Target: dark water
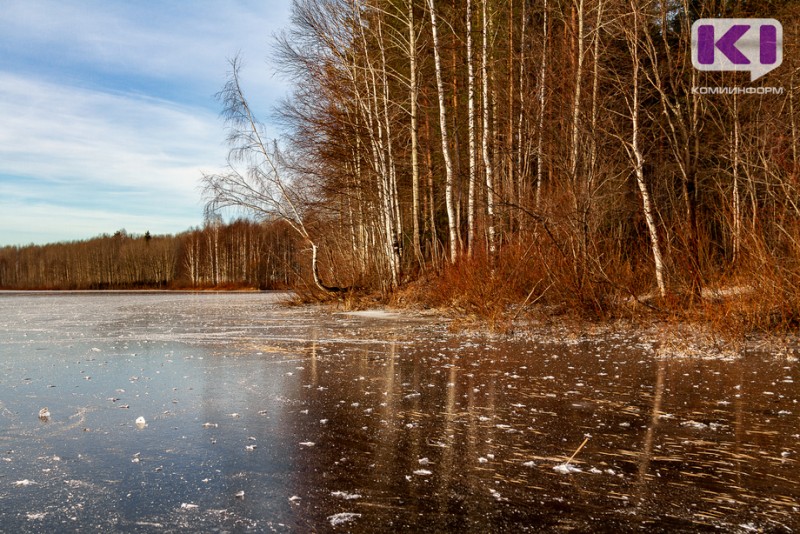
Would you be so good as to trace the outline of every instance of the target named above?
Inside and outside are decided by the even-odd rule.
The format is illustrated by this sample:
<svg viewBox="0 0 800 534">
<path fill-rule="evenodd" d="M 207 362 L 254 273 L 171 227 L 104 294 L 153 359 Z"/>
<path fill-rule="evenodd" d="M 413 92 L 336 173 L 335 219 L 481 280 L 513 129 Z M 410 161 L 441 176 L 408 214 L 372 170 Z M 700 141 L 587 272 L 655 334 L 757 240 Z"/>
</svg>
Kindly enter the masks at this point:
<svg viewBox="0 0 800 534">
<path fill-rule="evenodd" d="M 676 357 L 630 332 L 595 336 L 534 337 L 529 341 L 449 333 L 444 322 L 435 318 L 357 316 L 277 306 L 272 294 L 2 294 L 0 303 L 0 532 L 108 531 L 137 532 L 406 531 L 533 532 L 800 532 L 800 393 L 797 358 L 789 354 L 750 353 L 734 358 Z M 37 415 L 45 405 L 52 415 L 44 422 Z M 134 424 L 141 415 L 147 426 Z"/>
</svg>

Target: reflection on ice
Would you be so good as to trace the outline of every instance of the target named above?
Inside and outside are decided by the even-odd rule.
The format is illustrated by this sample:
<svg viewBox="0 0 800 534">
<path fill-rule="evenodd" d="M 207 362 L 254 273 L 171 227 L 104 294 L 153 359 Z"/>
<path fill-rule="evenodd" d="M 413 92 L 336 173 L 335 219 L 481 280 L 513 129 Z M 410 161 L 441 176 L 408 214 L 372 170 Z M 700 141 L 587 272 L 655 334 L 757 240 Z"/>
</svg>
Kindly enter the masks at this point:
<svg viewBox="0 0 800 534">
<path fill-rule="evenodd" d="M 658 345 L 630 331 L 508 339 L 451 333 L 439 319 L 380 314 L 330 314 L 314 308 L 280 308 L 271 294 L 0 294 L 0 388 L 0 522 L 11 531 L 97 530 L 311 531 L 442 530 L 497 531 L 537 530 L 788 531 L 800 529 L 800 491 L 797 359 L 793 356 L 751 353 L 741 358 L 669 358 Z M 131 415 L 146 417 L 146 431 L 134 431 Z M 46 425 L 35 418 L 44 405 L 54 413 Z"/>
</svg>

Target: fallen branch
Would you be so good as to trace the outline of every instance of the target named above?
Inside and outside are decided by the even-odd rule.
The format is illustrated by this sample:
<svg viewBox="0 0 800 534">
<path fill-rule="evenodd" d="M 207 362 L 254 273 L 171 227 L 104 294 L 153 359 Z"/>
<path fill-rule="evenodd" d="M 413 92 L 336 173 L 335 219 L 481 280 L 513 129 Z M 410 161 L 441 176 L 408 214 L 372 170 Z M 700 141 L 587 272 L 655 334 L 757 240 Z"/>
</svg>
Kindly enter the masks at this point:
<svg viewBox="0 0 800 534">
<path fill-rule="evenodd" d="M 569 465 L 571 462 L 580 451 L 586 444 L 589 440 L 590 438 L 588 435 L 581 444 L 575 451 L 570 458 L 566 461 L 564 465 Z"/>
</svg>

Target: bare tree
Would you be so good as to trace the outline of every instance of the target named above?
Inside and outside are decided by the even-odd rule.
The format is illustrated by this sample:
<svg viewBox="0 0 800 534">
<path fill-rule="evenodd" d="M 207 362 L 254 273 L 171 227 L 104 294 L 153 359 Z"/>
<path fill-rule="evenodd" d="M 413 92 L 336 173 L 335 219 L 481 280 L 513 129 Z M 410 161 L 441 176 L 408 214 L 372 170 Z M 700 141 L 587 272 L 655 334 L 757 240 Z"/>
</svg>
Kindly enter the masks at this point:
<svg viewBox="0 0 800 534">
<path fill-rule="evenodd" d="M 475 214 L 477 171 L 477 157 L 475 119 L 475 78 L 473 60 L 472 15 L 472 0 L 467 0 L 466 15 L 466 23 L 467 33 L 466 37 L 468 82 L 468 133 L 469 167 L 468 202 L 468 237 L 467 241 L 469 254 L 473 255 L 475 246 L 475 229 L 476 225 Z"/>
<path fill-rule="evenodd" d="M 535 206 L 538 210 L 541 203 L 541 193 L 544 169 L 544 159 L 543 155 L 544 151 L 544 124 L 546 109 L 546 87 L 547 61 L 549 53 L 548 46 L 548 35 L 549 31 L 548 18 L 548 0 L 543 0 L 542 41 L 542 46 L 541 57 L 539 66 L 538 93 L 537 97 L 539 106 L 538 113 L 537 146 L 536 150 L 537 164 L 535 187 Z"/>
<path fill-rule="evenodd" d="M 489 38 L 492 26 L 491 18 L 487 8 L 488 0 L 483 0 L 482 5 L 482 60 L 481 65 L 483 116 L 482 151 L 485 172 L 487 215 L 487 234 L 489 257 L 494 256 L 496 249 L 494 204 L 495 206 L 495 188 L 493 155 L 489 150 L 489 141 L 494 129 L 490 124 L 489 57 L 490 53 L 489 46 Z"/>
<path fill-rule="evenodd" d="M 656 282 L 661 296 L 665 297 L 667 292 L 664 274 L 664 267 L 657 227 L 655 221 L 655 211 L 644 173 L 644 153 L 641 145 L 640 102 L 640 76 L 642 68 L 640 56 L 641 40 L 641 9 L 638 4 L 638 0 L 630 0 L 632 28 L 628 28 L 624 31 L 627 40 L 632 62 L 631 94 L 629 103 L 631 134 L 630 141 L 624 144 L 633 165 L 636 182 L 640 192 L 645 219 L 650 239 L 655 269 Z"/>
<path fill-rule="evenodd" d="M 446 179 L 445 184 L 445 201 L 448 219 L 450 258 L 451 263 L 455 263 L 458 256 L 458 237 L 456 223 L 456 215 L 454 205 L 454 178 L 453 165 L 449 147 L 447 115 L 439 43 L 436 9 L 434 5 L 434 0 L 428 0 L 428 4 L 431 20 L 437 91 L 438 96 L 442 151 L 445 164 Z"/>
<path fill-rule="evenodd" d="M 410 77 L 409 81 L 410 89 L 410 122 L 411 144 L 412 188 L 412 215 L 413 223 L 412 227 L 413 235 L 412 241 L 415 255 L 418 262 L 424 265 L 420 239 L 420 228 L 419 224 L 420 212 L 420 201 L 419 196 L 420 190 L 419 167 L 418 114 L 418 96 L 419 90 L 417 78 L 418 63 L 417 58 L 417 30 L 415 26 L 414 9 L 414 0 L 408 0 L 407 24 L 408 28 L 408 50 Z"/>
<path fill-rule="evenodd" d="M 306 203 L 298 184 L 291 184 L 286 175 L 291 171 L 282 163 L 282 156 L 276 142 L 268 142 L 263 126 L 254 115 L 241 87 L 239 73 L 242 61 L 237 57 L 230 61 L 231 69 L 228 80 L 218 97 L 223 103 L 223 114 L 228 130 L 228 142 L 230 146 L 228 161 L 228 171 L 220 174 L 204 174 L 202 179 L 207 214 L 214 214 L 225 208 L 235 208 L 244 210 L 264 219 L 280 219 L 285 221 L 310 245 L 312 252 L 312 271 L 315 284 L 323 291 L 337 291 L 342 289 L 325 285 L 320 278 L 318 270 L 318 247 L 307 228 L 303 216 L 303 209 Z M 243 166 L 244 170 L 240 171 L 238 166 Z"/>
</svg>

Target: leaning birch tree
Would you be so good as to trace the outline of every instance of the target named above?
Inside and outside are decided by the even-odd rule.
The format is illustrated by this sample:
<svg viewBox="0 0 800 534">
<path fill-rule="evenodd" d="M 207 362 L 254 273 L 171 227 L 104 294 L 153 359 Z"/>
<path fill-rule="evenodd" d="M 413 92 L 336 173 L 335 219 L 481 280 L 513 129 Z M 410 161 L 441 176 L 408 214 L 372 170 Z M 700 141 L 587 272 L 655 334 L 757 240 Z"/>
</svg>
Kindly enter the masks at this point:
<svg viewBox="0 0 800 534">
<path fill-rule="evenodd" d="M 643 212 L 648 230 L 654 262 L 656 280 L 659 292 L 662 298 L 666 296 L 667 291 L 664 275 L 664 266 L 655 218 L 653 202 L 650 195 L 644 173 L 644 156 L 641 144 L 640 104 L 640 75 L 642 68 L 640 57 L 640 33 L 641 15 L 637 0 L 630 0 L 632 23 L 632 27 L 628 27 L 624 31 L 632 62 L 631 95 L 628 101 L 631 121 L 631 133 L 629 142 L 624 143 L 625 148 L 632 163 L 637 184 L 641 196 Z"/>
<path fill-rule="evenodd" d="M 288 171 L 276 142 L 268 141 L 263 125 L 255 116 L 241 87 L 239 73 L 242 61 L 237 57 L 230 61 L 231 71 L 228 80 L 217 97 L 224 104 L 222 113 L 228 132 L 229 153 L 227 171 L 215 174 L 204 174 L 202 178 L 203 195 L 206 200 L 205 210 L 208 216 L 216 215 L 221 210 L 227 208 L 241 209 L 258 217 L 283 220 L 310 245 L 312 253 L 312 272 L 315 285 L 320 289 L 327 292 L 339 291 L 341 289 L 325 285 L 320 278 L 318 270 L 318 246 L 308 230 L 303 218 L 303 208 L 306 203 L 299 187 L 293 186 L 287 175 Z"/>
</svg>

